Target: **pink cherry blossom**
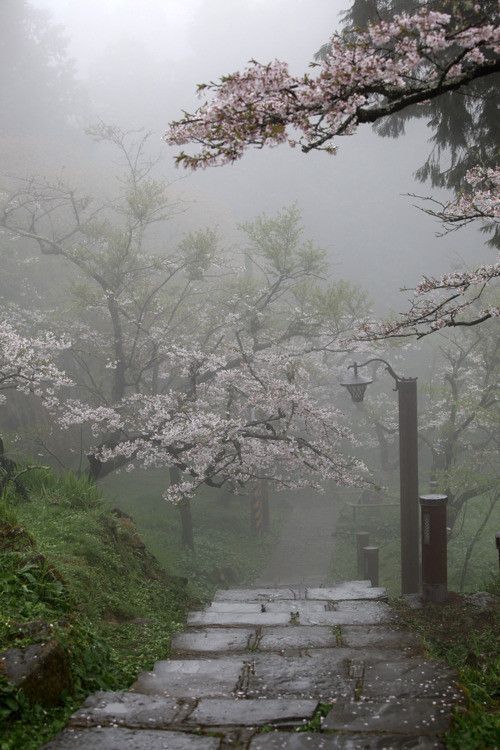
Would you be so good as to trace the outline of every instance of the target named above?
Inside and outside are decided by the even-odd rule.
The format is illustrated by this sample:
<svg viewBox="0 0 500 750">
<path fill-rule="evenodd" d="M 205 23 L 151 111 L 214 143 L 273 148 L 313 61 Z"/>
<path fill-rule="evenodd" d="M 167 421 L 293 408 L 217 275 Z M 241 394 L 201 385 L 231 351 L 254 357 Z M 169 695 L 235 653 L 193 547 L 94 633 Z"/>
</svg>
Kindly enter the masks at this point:
<svg viewBox="0 0 500 750">
<path fill-rule="evenodd" d="M 69 343 L 56 339 L 50 332 L 43 337 L 24 336 L 18 333 L 8 321 L 0 321 L 0 403 L 6 399 L 6 395 L 1 391 L 16 390 L 27 394 L 32 393 L 44 399 L 47 404 L 52 403 L 55 390 L 63 386 L 71 385 L 71 381 L 55 363 L 56 355 L 69 347 Z"/>
<path fill-rule="evenodd" d="M 199 151 L 191 155 L 181 150 L 177 157 L 177 164 L 193 169 L 233 162 L 241 157 L 248 147 L 274 146 L 285 142 L 292 146 L 300 145 L 304 152 L 320 149 L 332 153 L 335 149 L 331 142 L 334 137 L 353 134 L 360 123 L 372 122 L 406 107 L 457 89 L 475 79 L 497 71 L 500 33 L 496 19 L 484 18 L 474 26 L 445 14 L 423 8 L 413 15 L 403 14 L 369 27 L 365 33 L 333 35 L 325 60 L 313 66 L 313 72 L 297 77 L 290 74 L 287 64 L 277 60 L 264 65 L 253 60 L 245 70 L 224 76 L 218 83 L 199 85 L 198 92 L 201 97 L 209 96 L 196 111 L 171 124 L 165 139 L 171 145 L 198 144 Z"/>
</svg>

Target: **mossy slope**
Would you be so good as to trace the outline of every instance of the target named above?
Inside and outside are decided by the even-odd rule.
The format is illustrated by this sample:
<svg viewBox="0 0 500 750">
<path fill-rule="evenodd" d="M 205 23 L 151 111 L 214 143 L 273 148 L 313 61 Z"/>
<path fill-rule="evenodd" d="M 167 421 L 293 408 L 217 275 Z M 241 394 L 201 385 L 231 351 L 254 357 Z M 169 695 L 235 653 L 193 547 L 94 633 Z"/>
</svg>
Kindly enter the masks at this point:
<svg viewBox="0 0 500 750">
<path fill-rule="evenodd" d="M 63 725 L 71 712 L 87 694 L 97 689 L 126 689 L 141 669 L 147 669 L 155 659 L 168 656 L 171 634 L 182 626 L 187 604 L 185 581 L 168 575 L 142 543 L 132 519 L 121 512 L 107 510 L 95 486 L 72 475 L 58 476 L 48 471 L 33 476 L 27 484 L 30 500 L 26 502 L 7 494 L 0 507 L 0 652 L 54 639 L 63 645 L 69 659 L 73 689 L 64 696 L 60 707 L 48 709 L 28 703 L 24 695 L 0 676 L 0 749 L 7 750 L 37 748 Z"/>
</svg>

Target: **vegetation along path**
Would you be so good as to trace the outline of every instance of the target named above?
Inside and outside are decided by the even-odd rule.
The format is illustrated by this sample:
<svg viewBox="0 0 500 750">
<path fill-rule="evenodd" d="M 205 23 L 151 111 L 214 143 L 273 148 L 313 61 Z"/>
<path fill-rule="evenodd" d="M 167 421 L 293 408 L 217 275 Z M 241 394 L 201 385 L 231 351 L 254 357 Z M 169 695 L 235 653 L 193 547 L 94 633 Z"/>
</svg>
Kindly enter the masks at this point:
<svg viewBox="0 0 500 750">
<path fill-rule="evenodd" d="M 187 629 L 174 637 L 172 659 L 156 662 L 153 671 L 141 674 L 129 692 L 99 693 L 92 695 L 72 718 L 68 727 L 46 747 L 50 750 L 224 750 L 231 747 L 252 750 L 339 748 L 346 750 L 406 748 L 442 748 L 439 736 L 449 726 L 451 707 L 460 697 L 454 682 L 454 673 L 444 666 L 423 660 L 417 639 L 393 627 L 393 612 L 387 603 L 384 589 L 370 587 L 368 582 L 350 582 L 323 588 L 286 587 L 220 590 L 209 607 L 189 614 Z"/>
</svg>

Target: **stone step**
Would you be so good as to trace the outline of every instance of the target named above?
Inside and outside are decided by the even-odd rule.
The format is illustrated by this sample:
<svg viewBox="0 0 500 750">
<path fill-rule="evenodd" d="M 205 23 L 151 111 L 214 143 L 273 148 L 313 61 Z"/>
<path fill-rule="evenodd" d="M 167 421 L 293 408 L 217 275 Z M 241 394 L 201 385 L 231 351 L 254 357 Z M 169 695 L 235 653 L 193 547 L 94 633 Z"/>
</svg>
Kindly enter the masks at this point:
<svg viewBox="0 0 500 750">
<path fill-rule="evenodd" d="M 221 601 L 214 602 L 203 610 L 205 612 L 225 612 L 237 614 L 242 614 L 266 612 L 271 613 L 284 613 L 297 612 L 312 615 L 316 613 L 321 613 L 325 611 L 326 603 L 319 601 L 291 600 L 278 600 L 276 601 L 263 603 L 255 602 L 243 602 Z"/>
<path fill-rule="evenodd" d="M 234 652 L 247 651 L 252 643 L 256 641 L 257 630 L 253 628 L 212 628 L 195 629 L 191 628 L 184 632 L 176 634 L 172 639 L 171 648 L 173 655 L 190 653 L 197 654 L 203 654 L 223 652 Z"/>
<path fill-rule="evenodd" d="M 191 628 L 174 636 L 172 643 L 172 656 L 211 655 L 225 653 L 243 653 L 246 659 L 255 651 L 272 651 L 279 652 L 293 650 L 343 647 L 369 649 L 396 649 L 403 654 L 419 653 L 421 649 L 420 643 L 417 637 L 382 625 L 367 626 L 353 625 L 331 626 L 296 626 L 292 627 L 288 625 L 250 628 L 219 628 L 215 627 L 199 628 Z"/>
<path fill-rule="evenodd" d="M 393 733 L 416 732 L 423 735 L 428 734 L 444 733 L 449 729 L 451 721 L 450 716 L 451 702 L 441 699 L 420 698 L 409 701 L 403 701 L 395 699 L 383 702 L 377 701 L 352 701 L 345 703 L 335 704 L 330 712 L 325 718 L 322 725 L 323 730 L 358 732 L 366 731 L 368 727 L 374 731 Z"/>
<path fill-rule="evenodd" d="M 323 588 L 279 587 L 219 591 L 209 608 L 189 614 L 187 630 L 172 638 L 173 659 L 157 661 L 152 671 L 141 673 L 129 692 L 97 692 L 71 717 L 70 724 L 46 749 L 57 750 L 224 750 L 228 747 L 245 750 L 331 750 L 426 750 L 443 747 L 437 735 L 449 727 L 452 706 L 461 701 L 454 672 L 443 665 L 424 660 L 418 638 L 393 627 L 393 614 L 383 588 L 372 588 L 367 581 L 354 581 Z M 303 731 L 315 717 L 319 702 L 333 706 L 322 722 L 321 732 Z"/>
<path fill-rule="evenodd" d="M 258 602 L 272 601 L 278 599 L 298 599 L 304 596 L 305 590 L 298 586 L 294 588 L 290 587 L 278 588 L 267 587 L 248 589 L 222 589 L 215 592 L 214 601 L 238 601 L 243 602 L 260 601 Z"/>
<path fill-rule="evenodd" d="M 236 627 L 292 625 L 348 625 L 363 624 L 370 625 L 390 622 L 394 618 L 388 605 L 382 602 L 374 601 L 339 601 L 334 604 L 335 610 L 327 611 L 324 606 L 311 609 L 312 602 L 294 602 L 291 609 L 289 603 L 280 601 L 263 606 L 271 608 L 277 606 L 282 607 L 284 611 L 261 611 L 259 605 L 255 611 L 239 612 L 208 610 L 190 613 L 187 621 L 189 626 L 213 626 Z"/>
<path fill-rule="evenodd" d="M 44 750 L 218 750 L 220 746 L 220 738 L 172 731 L 150 730 L 135 730 L 111 727 L 103 728 L 75 729 L 66 729 L 62 732 L 51 742 L 44 746 Z"/>
<path fill-rule="evenodd" d="M 303 599 L 311 599 L 336 601 L 345 600 L 356 600 L 387 599 L 387 591 L 381 587 L 372 587 L 370 580 L 356 581 L 342 582 L 326 587 L 305 587 L 301 585 L 286 587 L 264 587 L 249 589 L 222 589 L 217 591 L 214 597 L 214 602 L 230 601 L 237 602 L 270 602 L 278 600 Z"/>
<path fill-rule="evenodd" d="M 94 727 L 120 727 L 130 729 L 162 730 L 167 729 L 186 729 L 227 726 L 237 727 L 242 725 L 251 726 L 274 725 L 282 727 L 291 726 L 299 726 L 312 719 L 319 703 L 314 700 L 278 699 L 262 700 L 246 699 L 242 700 L 230 699 L 177 700 L 128 692 L 98 692 L 88 697 L 81 708 L 71 717 L 69 726 L 74 729 Z"/>
<path fill-rule="evenodd" d="M 305 593 L 306 599 L 317 600 L 339 601 L 352 600 L 387 600 L 387 593 L 385 588 L 379 587 L 371 587 L 370 581 L 356 581 L 341 583 L 331 587 L 317 588 L 307 588 Z"/>
<path fill-rule="evenodd" d="M 178 723 L 186 717 L 186 707 L 174 699 L 128 692 L 106 692 L 100 691 L 88 697 L 80 709 L 70 718 L 70 727 L 81 727 L 121 725 L 130 728 L 166 729 L 173 724 Z"/>
<path fill-rule="evenodd" d="M 318 706 L 317 700 L 276 699 L 262 700 L 227 700 L 207 699 L 200 702 L 187 719 L 187 723 L 196 725 L 200 727 L 245 726 L 245 728 L 269 725 L 292 726 L 299 726 L 311 720 Z"/>
<path fill-rule="evenodd" d="M 401 734 L 391 735 L 387 734 L 351 733 L 328 734 L 324 733 L 296 733 L 276 731 L 264 734 L 255 734 L 249 745 L 249 750 L 444 750 L 444 744 L 436 737 L 414 735 L 410 736 Z"/>
<path fill-rule="evenodd" d="M 158 695 L 166 697 L 198 698 L 205 697 L 231 697 L 238 687 L 239 682 L 245 670 L 245 662 L 240 659 L 222 659 L 186 660 L 172 660 L 156 662 L 153 671 L 140 674 L 137 680 L 131 687 L 132 691 L 149 695 Z"/>
</svg>

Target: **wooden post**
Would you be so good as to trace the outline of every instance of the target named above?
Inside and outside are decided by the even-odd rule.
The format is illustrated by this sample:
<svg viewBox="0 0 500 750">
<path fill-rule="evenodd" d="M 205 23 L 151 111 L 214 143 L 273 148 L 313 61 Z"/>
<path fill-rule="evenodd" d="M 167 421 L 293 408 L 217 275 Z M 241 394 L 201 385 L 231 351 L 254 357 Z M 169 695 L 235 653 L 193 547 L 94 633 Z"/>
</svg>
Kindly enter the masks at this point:
<svg viewBox="0 0 500 750">
<path fill-rule="evenodd" d="M 364 580 L 370 580 L 372 586 L 378 586 L 379 582 L 379 548 L 375 546 L 365 546 L 362 551 L 363 555 L 363 576 Z"/>
<path fill-rule="evenodd" d="M 401 585 L 403 594 L 411 594 L 418 593 L 420 588 L 419 551 L 418 475 L 417 397 L 417 378 L 399 379 L 397 385 L 399 400 L 399 443 L 400 465 L 400 519 L 401 541 Z"/>
<path fill-rule="evenodd" d="M 360 531 L 356 533 L 357 557 L 357 575 L 359 579 L 364 579 L 364 571 L 363 552 L 363 548 L 369 545 L 369 533 L 364 531 Z"/>
<path fill-rule="evenodd" d="M 448 595 L 447 584 L 447 540 L 446 515 L 447 495 L 420 495 L 420 500 L 422 520 L 422 595 L 424 602 L 430 602 L 441 603 L 446 601 Z"/>
</svg>

